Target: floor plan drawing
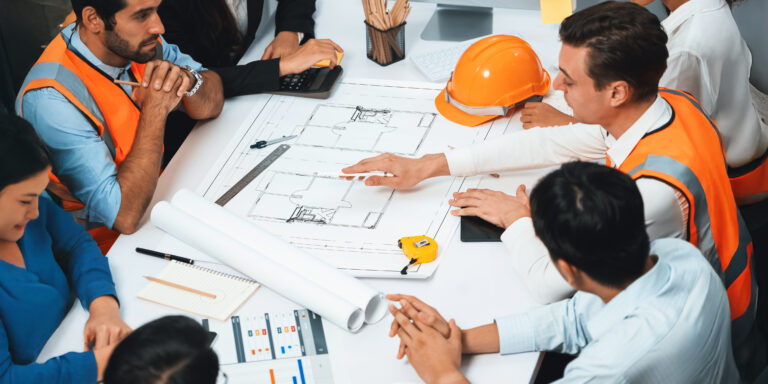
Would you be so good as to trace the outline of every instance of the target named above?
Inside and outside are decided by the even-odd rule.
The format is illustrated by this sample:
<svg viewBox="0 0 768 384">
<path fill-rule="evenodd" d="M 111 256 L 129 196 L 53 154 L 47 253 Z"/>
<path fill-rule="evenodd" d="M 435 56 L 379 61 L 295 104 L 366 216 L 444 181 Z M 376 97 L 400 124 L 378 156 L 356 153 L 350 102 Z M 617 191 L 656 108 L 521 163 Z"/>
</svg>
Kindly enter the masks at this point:
<svg viewBox="0 0 768 384">
<path fill-rule="evenodd" d="M 444 254 L 459 223 L 458 218 L 449 214 L 452 193 L 477 185 L 475 178 L 441 177 L 426 180 L 407 190 L 367 186 L 364 181 L 324 176 L 340 174 L 342 168 L 382 153 L 411 157 L 448 151 L 452 148 L 470 145 L 504 134 L 507 119 L 471 128 L 455 124 L 438 115 L 433 100 L 442 87 L 437 83 L 380 83 L 374 80 L 342 81 L 329 99 L 322 100 L 273 95 L 244 121 L 222 156 L 203 179 L 198 191 L 207 199 L 214 201 L 272 152 L 275 146 L 258 149 L 249 148 L 255 142 L 288 136 L 297 136 L 285 142 L 290 148 L 232 199 L 225 208 L 250 220 L 295 246 L 299 247 L 356 276 L 407 278 L 427 278 L 435 271 L 440 261 L 413 266 L 406 277 L 399 273 L 408 261 L 396 241 L 403 236 L 427 235 L 440 243 L 439 253 Z"/>
<path fill-rule="evenodd" d="M 321 104 L 316 106 L 303 128 L 299 133 L 300 137 L 294 144 L 301 145 L 384 153 L 388 152 L 403 155 L 415 155 L 420 146 L 428 134 L 436 117 L 436 113 L 370 108 L 362 106 L 346 106 Z"/>
<path fill-rule="evenodd" d="M 305 223 L 369 229 L 374 229 L 379 222 L 395 192 L 393 189 L 387 193 L 370 193 L 362 181 L 313 175 L 282 172 L 274 172 L 262 179 L 256 189 L 257 193 L 256 200 L 248 213 L 248 217 L 290 223 Z"/>
</svg>

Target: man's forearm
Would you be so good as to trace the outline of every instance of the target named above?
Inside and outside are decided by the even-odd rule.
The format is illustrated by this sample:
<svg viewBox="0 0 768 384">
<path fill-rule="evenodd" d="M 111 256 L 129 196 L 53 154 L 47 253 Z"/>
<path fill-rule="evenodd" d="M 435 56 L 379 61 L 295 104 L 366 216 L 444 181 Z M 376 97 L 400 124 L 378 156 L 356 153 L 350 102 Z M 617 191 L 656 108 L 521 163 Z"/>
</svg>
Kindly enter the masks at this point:
<svg viewBox="0 0 768 384">
<path fill-rule="evenodd" d="M 213 118 L 218 116 L 222 110 L 223 102 L 223 92 L 221 78 L 213 71 L 207 70 L 200 73 L 203 78 L 203 84 L 195 95 L 188 97 L 184 97 L 182 100 L 186 113 L 192 118 L 198 120 Z"/>
<path fill-rule="evenodd" d="M 492 323 L 462 331 L 462 354 L 497 353 L 500 351 L 500 346 L 498 329 L 496 323 Z"/>
<path fill-rule="evenodd" d="M 136 136 L 131 150 L 119 168 L 117 177 L 121 190 L 121 205 L 114 223 L 113 228 L 119 232 L 129 234 L 136 231 L 138 224 L 149 204 L 156 188 L 161 163 L 163 140 L 167 115 L 163 110 L 148 109 L 142 112 L 139 122 Z"/>
</svg>

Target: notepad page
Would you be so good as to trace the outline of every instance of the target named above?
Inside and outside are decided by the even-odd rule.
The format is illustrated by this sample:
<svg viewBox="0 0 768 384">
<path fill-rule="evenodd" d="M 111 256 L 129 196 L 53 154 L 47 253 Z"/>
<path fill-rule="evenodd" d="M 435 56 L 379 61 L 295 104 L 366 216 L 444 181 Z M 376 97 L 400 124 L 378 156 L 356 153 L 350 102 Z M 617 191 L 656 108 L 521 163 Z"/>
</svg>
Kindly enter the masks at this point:
<svg viewBox="0 0 768 384">
<path fill-rule="evenodd" d="M 224 321 L 228 318 L 258 289 L 259 285 L 253 282 L 237 277 L 197 266 L 172 261 L 155 277 L 167 281 L 215 295 L 215 299 L 155 282 L 150 282 L 139 292 L 138 297 L 145 300 L 202 316 Z"/>
</svg>

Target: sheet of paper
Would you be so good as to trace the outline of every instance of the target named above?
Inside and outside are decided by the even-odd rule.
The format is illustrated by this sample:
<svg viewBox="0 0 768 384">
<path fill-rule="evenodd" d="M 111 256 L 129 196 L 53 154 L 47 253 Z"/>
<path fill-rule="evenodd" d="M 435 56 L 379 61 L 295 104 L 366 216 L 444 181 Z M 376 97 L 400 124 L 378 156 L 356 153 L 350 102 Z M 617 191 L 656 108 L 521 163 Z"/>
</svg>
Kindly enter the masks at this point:
<svg viewBox="0 0 768 384">
<path fill-rule="evenodd" d="M 434 238 L 440 246 L 440 256 L 444 253 L 460 221 L 449 214 L 448 201 L 452 193 L 472 186 L 472 180 L 455 177 L 443 177 L 426 180 L 410 190 L 398 191 L 382 187 L 368 187 L 360 180 L 351 181 L 314 174 L 336 172 L 363 159 L 389 152 L 400 156 L 415 157 L 481 142 L 493 131 L 503 132 L 509 120 L 504 119 L 472 128 L 455 124 L 441 117 L 434 108 L 434 99 L 442 85 L 430 83 L 384 83 L 367 80 L 344 80 L 330 99 L 322 100 L 273 95 L 265 106 L 248 121 L 209 175 L 205 176 L 199 191 L 207 200 L 214 201 L 271 152 L 275 148 L 249 149 L 253 142 L 284 136 L 297 135 L 296 139 L 287 142 L 291 148 L 225 206 L 230 212 L 260 224 L 286 241 L 322 258 L 327 262 L 358 276 L 375 277 L 398 277 L 407 260 L 396 244 L 398 239 L 405 236 L 426 235 Z M 441 259 L 436 262 L 414 266 L 404 278 L 426 278 L 433 273 Z"/>
<path fill-rule="evenodd" d="M 212 347 L 217 353 L 221 369 L 228 375 L 229 383 L 252 383 L 256 382 L 297 383 L 307 384 L 333 383 L 333 378 L 328 349 L 320 316 L 304 308 L 291 311 L 268 312 L 251 310 L 241 311 L 226 322 L 203 319 L 202 324 L 205 329 L 217 333 L 217 338 Z"/>
<path fill-rule="evenodd" d="M 560 23 L 567 17 L 573 13 L 573 7 L 572 0 L 540 0 L 540 6 L 543 24 L 555 24 Z"/>
</svg>

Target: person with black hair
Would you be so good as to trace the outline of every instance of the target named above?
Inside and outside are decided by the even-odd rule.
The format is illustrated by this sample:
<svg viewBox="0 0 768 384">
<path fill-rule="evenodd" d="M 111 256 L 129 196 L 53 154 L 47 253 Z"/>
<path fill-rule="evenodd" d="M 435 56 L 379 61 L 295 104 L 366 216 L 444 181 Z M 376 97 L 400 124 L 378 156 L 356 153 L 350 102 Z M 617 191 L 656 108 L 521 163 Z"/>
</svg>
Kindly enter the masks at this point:
<svg viewBox="0 0 768 384">
<path fill-rule="evenodd" d="M 102 256 L 96 244 L 87 232 L 47 197 L 42 195 L 48 183 L 48 172 L 52 169 L 48 151 L 28 122 L 16 116 L 0 116 L 0 233 L 0 383 L 24 382 L 49 383 L 94 383 L 100 378 L 111 352 L 120 339 L 130 332 L 130 328 L 121 320 L 115 288 L 106 258 Z M 73 300 L 72 289 L 77 296 L 81 304 L 90 314 L 84 328 L 85 352 L 71 352 L 40 363 L 35 362 L 43 347 L 67 314 Z"/>
<path fill-rule="evenodd" d="M 604 160 L 606 164 L 630 175 L 636 182 L 644 201 L 646 228 L 651 239 L 671 237 L 685 239 L 697 247 L 722 279 L 727 291 L 731 308 L 734 356 L 744 378 L 749 380 L 766 364 L 765 339 L 756 325 L 758 288 L 755 284 L 751 238 L 737 207 L 727 172 L 720 136 L 714 123 L 691 96 L 682 91 L 657 88 L 668 58 L 667 36 L 657 17 L 640 5 L 626 2 L 607 1 L 574 13 L 561 23 L 559 33 L 562 44 L 559 57 L 560 71 L 553 82 L 554 88 L 562 91 L 577 120 L 589 125 L 570 125 L 551 128 L 524 130 L 471 146 L 413 159 L 387 154 L 364 160 L 341 171 L 350 173 L 381 171 L 395 176 L 373 176 L 366 179 L 366 184 L 408 188 L 427 178 L 441 175 L 470 176 L 495 172 L 542 168 L 575 160 Z M 531 220 L 518 214 L 526 202 L 525 186 L 520 186 L 514 197 L 500 191 L 477 189 L 455 194 L 449 204 L 458 208 L 450 213 L 457 216 L 476 216 L 506 229 L 500 238 L 511 254 L 516 269 L 538 302 L 549 303 L 571 295 L 574 291 L 551 262 L 548 252 L 536 235 Z"/>
<path fill-rule="evenodd" d="M 319 61 L 329 59 L 331 69 L 337 64 L 336 52 L 343 52 L 342 48 L 330 39 L 315 39 L 312 15 L 315 11 L 315 0 L 278 0 L 275 16 L 275 37 L 262 54 L 261 59 L 237 66 L 240 60 L 253 41 L 262 20 L 266 0 L 164 0 L 158 11 L 166 26 L 165 38 L 178 46 L 196 60 L 215 71 L 221 77 L 225 97 L 279 90 L 279 77 L 303 72 Z"/>
<path fill-rule="evenodd" d="M 167 316 L 142 325 L 120 342 L 111 355 L 104 374 L 104 384 L 215 384 L 219 375 L 219 363 L 217 355 L 210 347 L 208 333 L 199 323 L 186 316 Z"/>
<path fill-rule="evenodd" d="M 719 277 L 695 247 L 680 239 L 659 239 L 650 243 L 645 229 L 643 200 L 634 181 L 622 172 L 594 163 L 572 162 L 545 176 L 531 192 L 530 211 L 536 233 L 547 248 L 556 269 L 577 292 L 572 298 L 515 315 L 496 318 L 492 324 L 461 330 L 453 319 L 447 321 L 433 308 L 414 297 L 403 295 L 387 295 L 390 300 L 399 301 L 400 308 L 389 306 L 394 318 L 389 336 L 398 335 L 401 342 L 399 358 L 404 355 L 426 383 L 467 383 L 459 369 L 462 354 L 495 353 L 509 354 L 536 351 L 553 351 L 578 355 L 566 368 L 562 383 L 604 382 L 611 383 L 735 383 L 740 380 L 731 349 L 729 300 Z"/>
<path fill-rule="evenodd" d="M 161 37 L 165 29 L 156 11 L 162 0 L 71 0 L 77 21 L 64 28 L 51 42 L 26 77 L 16 103 L 16 112 L 30 121 L 51 151 L 53 166 L 50 191 L 54 199 L 87 227 L 105 254 L 121 232 L 128 234 L 136 231 L 154 193 L 163 158 L 163 147 L 167 116 L 179 107 L 192 119 L 206 119 L 218 116 L 223 106 L 223 95 L 220 78 Z"/>
<path fill-rule="evenodd" d="M 279 90 L 281 76 L 300 73 L 321 60 L 329 59 L 331 69 L 337 64 L 336 51 L 343 52 L 342 48 L 329 39 L 315 39 L 313 14 L 315 10 L 315 0 L 278 0 L 275 15 L 275 37 L 262 54 L 261 59 L 237 65 L 254 40 L 265 14 L 271 6 L 265 3 L 276 0 L 164 0 L 157 10 L 165 26 L 164 38 L 203 65 L 220 76 L 224 93 L 225 98 Z M 178 111 L 174 111 L 169 116 L 166 128 L 165 146 L 167 151 L 176 149 L 183 143 L 197 121 Z"/>
</svg>

